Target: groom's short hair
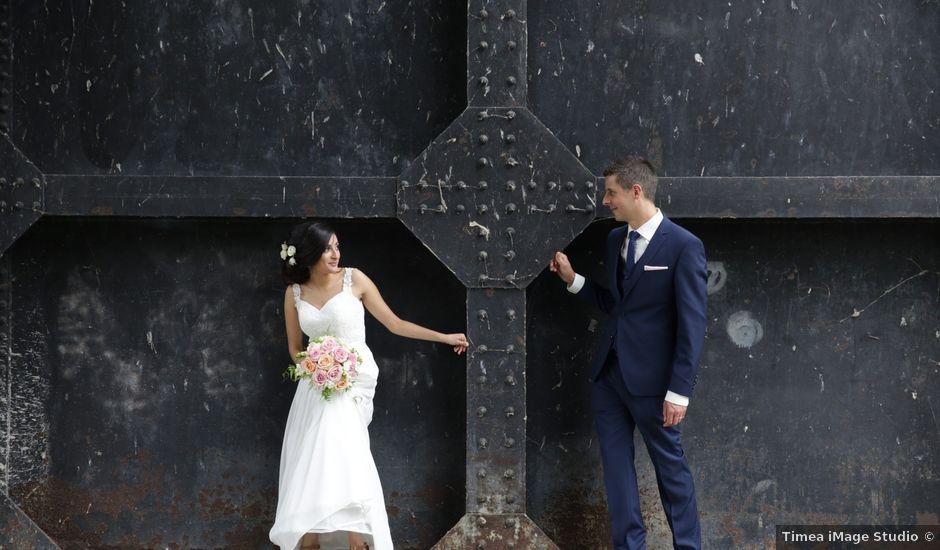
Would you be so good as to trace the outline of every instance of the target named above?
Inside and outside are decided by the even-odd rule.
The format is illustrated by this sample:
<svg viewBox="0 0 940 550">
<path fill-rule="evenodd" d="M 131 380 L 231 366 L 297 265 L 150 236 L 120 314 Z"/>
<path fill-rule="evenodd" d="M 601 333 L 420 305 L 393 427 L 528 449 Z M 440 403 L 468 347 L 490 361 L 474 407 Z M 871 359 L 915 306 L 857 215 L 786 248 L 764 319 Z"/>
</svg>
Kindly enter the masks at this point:
<svg viewBox="0 0 940 550">
<path fill-rule="evenodd" d="M 652 202 L 654 201 L 657 184 L 656 170 L 652 163 L 643 157 L 632 155 L 628 155 L 611 163 L 603 172 L 604 177 L 614 175 L 617 183 L 621 188 L 626 189 L 634 184 L 638 184 L 642 187 L 645 197 Z"/>
</svg>

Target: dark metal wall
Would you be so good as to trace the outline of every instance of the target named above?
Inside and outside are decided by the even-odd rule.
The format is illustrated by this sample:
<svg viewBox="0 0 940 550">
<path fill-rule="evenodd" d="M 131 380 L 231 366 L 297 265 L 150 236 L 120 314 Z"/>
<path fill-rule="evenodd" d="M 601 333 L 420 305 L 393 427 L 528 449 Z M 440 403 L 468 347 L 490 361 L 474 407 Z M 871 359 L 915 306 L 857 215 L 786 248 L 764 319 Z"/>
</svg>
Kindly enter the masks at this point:
<svg viewBox="0 0 940 550">
<path fill-rule="evenodd" d="M 543 267 L 553 249 L 566 248 L 580 270 L 598 274 L 600 244 L 612 224 L 599 204 L 604 164 L 627 151 L 643 152 L 662 166 L 658 205 L 703 238 L 709 261 L 709 323 L 701 373 L 684 436 L 698 486 L 707 548 L 766 547 L 777 523 L 938 523 L 940 344 L 940 71 L 940 6 L 935 2 L 544 2 L 536 0 L 329 3 L 310 0 L 186 2 L 0 0 L 0 419 L 0 544 L 12 547 L 268 547 L 265 534 L 273 519 L 279 446 L 292 387 L 279 378 L 285 359 L 277 249 L 293 221 L 309 217 L 334 218 L 344 246 L 345 261 L 370 273 L 396 313 L 443 330 L 466 330 L 473 344 L 466 360 L 436 346 L 394 338 L 371 321 L 367 333 L 382 370 L 371 434 L 397 547 L 406 548 L 579 548 L 605 545 L 606 512 L 583 367 L 599 317 L 575 302 Z M 640 452 L 641 494 L 653 549 L 669 544 L 651 467 Z"/>
</svg>

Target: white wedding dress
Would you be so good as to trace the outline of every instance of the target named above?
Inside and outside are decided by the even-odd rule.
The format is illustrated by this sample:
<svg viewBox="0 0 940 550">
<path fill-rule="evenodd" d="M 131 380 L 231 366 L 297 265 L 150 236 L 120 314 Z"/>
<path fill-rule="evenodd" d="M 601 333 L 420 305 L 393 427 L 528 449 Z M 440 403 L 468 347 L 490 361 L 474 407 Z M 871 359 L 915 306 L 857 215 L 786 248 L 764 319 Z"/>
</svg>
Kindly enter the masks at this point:
<svg viewBox="0 0 940 550">
<path fill-rule="evenodd" d="M 310 339 L 329 334 L 340 338 L 359 352 L 364 361 L 357 366 L 358 376 L 353 388 L 341 394 L 335 394 L 327 401 L 305 380 L 298 382 L 286 425 L 280 462 L 278 502 L 275 522 L 269 534 L 270 540 L 284 550 L 298 548 L 303 534 L 349 531 L 373 535 L 374 550 L 389 550 L 393 548 L 380 480 L 370 449 L 368 426 L 373 416 L 373 401 L 379 368 L 365 342 L 364 307 L 351 291 L 352 268 L 345 268 L 343 290 L 319 309 L 302 299 L 299 285 L 292 286 L 301 329 Z"/>
</svg>

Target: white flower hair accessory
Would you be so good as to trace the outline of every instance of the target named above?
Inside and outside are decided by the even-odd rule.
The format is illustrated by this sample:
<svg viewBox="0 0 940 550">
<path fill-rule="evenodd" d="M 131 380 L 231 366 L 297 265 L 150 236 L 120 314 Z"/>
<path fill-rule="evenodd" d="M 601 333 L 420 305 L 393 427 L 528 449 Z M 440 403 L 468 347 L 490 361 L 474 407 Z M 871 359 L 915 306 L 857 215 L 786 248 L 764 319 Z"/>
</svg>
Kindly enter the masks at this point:
<svg viewBox="0 0 940 550">
<path fill-rule="evenodd" d="M 282 260 L 286 260 L 290 266 L 296 265 L 296 260 L 295 258 L 296 250 L 295 246 L 282 243 L 281 247 L 280 256 Z"/>
</svg>

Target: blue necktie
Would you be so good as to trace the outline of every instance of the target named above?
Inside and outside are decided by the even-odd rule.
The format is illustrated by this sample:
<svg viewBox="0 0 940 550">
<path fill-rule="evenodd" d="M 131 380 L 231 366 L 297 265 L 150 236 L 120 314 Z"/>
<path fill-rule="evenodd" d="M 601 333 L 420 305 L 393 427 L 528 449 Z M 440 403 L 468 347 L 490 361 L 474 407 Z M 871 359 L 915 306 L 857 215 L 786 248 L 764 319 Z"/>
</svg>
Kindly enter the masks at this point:
<svg viewBox="0 0 940 550">
<path fill-rule="evenodd" d="M 626 263 L 624 260 L 622 255 L 617 255 L 619 256 L 617 276 L 617 283 L 618 289 L 622 295 L 623 293 L 623 281 L 629 277 L 635 264 L 636 242 L 639 235 L 637 231 L 629 231 L 629 240 Z"/>
<path fill-rule="evenodd" d="M 629 279 L 635 266 L 636 246 L 636 242 L 639 235 L 637 231 L 631 231 L 628 236 L 629 240 L 626 262 L 625 269 L 625 277 Z"/>
</svg>

